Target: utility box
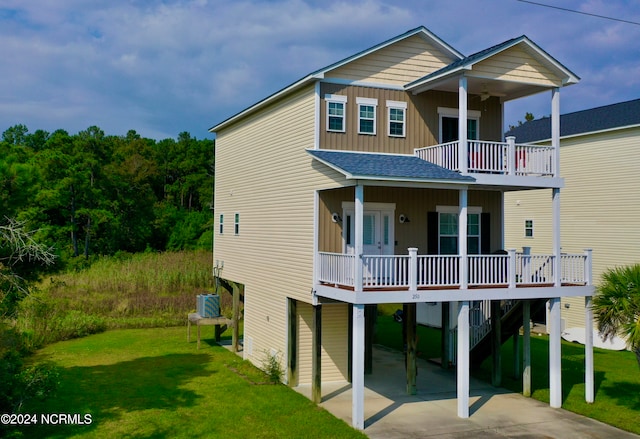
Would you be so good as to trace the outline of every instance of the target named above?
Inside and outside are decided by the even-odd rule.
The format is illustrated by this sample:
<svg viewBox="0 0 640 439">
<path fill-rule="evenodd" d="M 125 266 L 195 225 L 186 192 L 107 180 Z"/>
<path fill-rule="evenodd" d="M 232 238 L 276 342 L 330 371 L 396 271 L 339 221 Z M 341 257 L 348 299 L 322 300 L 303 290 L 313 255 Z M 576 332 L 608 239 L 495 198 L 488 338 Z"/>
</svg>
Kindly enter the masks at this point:
<svg viewBox="0 0 640 439">
<path fill-rule="evenodd" d="M 206 318 L 220 317 L 220 296 L 215 294 L 201 294 L 197 296 L 197 312 L 201 317 Z"/>
</svg>

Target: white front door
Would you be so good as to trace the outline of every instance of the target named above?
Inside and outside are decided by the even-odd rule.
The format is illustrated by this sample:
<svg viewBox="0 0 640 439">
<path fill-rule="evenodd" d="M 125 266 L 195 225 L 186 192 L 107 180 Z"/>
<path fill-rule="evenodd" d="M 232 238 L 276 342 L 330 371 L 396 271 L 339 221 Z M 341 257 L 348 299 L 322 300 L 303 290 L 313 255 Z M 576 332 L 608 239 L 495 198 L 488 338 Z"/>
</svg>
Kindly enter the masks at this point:
<svg viewBox="0 0 640 439">
<path fill-rule="evenodd" d="M 391 210 L 365 210 L 363 213 L 363 255 L 392 255 L 394 252 L 394 241 L 393 218 L 394 212 Z M 354 211 L 346 208 L 343 215 L 344 221 L 343 240 L 346 253 L 351 254 L 355 253 L 355 228 Z"/>
</svg>

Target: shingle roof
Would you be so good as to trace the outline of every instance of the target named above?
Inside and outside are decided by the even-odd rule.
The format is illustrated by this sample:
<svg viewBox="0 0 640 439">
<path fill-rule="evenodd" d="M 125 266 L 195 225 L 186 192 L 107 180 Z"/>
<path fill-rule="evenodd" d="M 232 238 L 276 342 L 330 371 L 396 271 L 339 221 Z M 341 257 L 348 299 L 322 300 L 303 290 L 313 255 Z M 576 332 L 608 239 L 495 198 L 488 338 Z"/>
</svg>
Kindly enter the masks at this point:
<svg viewBox="0 0 640 439">
<path fill-rule="evenodd" d="M 640 124 L 640 99 L 628 101 L 614 104 L 566 114 L 560 116 L 560 137 L 587 133 Z M 515 136 L 518 143 L 534 142 L 551 139 L 551 117 L 543 117 L 523 124 L 508 131 L 504 136 Z"/>
<path fill-rule="evenodd" d="M 313 150 L 306 150 L 310 155 L 331 167 L 344 174 L 347 178 L 364 179 L 430 181 L 475 182 L 475 178 L 468 176 L 463 176 L 457 172 L 449 170 L 411 155 L 380 154 L 343 151 Z"/>
</svg>

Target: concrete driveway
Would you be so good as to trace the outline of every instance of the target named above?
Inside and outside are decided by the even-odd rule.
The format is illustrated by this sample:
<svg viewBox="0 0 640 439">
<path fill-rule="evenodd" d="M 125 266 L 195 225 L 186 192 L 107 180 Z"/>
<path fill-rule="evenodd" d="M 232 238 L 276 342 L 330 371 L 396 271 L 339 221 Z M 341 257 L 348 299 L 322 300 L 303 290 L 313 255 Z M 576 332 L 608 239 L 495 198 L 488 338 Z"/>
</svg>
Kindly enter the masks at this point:
<svg viewBox="0 0 640 439">
<path fill-rule="evenodd" d="M 457 418 L 455 371 L 446 371 L 424 360 L 418 359 L 417 396 L 407 396 L 404 371 L 404 358 L 401 353 L 379 346 L 374 346 L 373 374 L 365 377 L 365 433 L 371 438 L 389 439 L 396 438 L 437 438 L 441 439 L 458 438 L 570 438 L 619 439 L 640 437 L 588 418 L 560 409 L 554 409 L 543 403 L 471 378 L 470 407 L 470 417 L 466 419 Z M 321 406 L 351 425 L 352 405 L 350 383 L 323 383 L 322 391 L 323 399 Z M 310 398 L 311 386 L 300 386 L 295 389 Z"/>
</svg>

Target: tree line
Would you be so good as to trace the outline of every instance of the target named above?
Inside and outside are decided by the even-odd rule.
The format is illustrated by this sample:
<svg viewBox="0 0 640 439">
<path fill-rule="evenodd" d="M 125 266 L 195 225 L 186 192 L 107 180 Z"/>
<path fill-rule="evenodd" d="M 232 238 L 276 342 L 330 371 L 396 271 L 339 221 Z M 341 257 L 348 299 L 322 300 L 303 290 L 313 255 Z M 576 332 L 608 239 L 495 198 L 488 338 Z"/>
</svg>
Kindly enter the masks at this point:
<svg viewBox="0 0 640 439">
<path fill-rule="evenodd" d="M 25 125 L 15 125 L 3 132 L 0 144 L 0 225 L 10 220 L 17 220 L 35 232 L 34 239 L 52 246 L 62 262 L 80 256 L 111 255 L 122 252 L 158 251 L 212 247 L 212 213 L 214 169 L 214 140 L 193 138 L 188 132 L 181 132 L 176 139 L 155 140 L 142 137 L 132 129 L 123 136 L 105 134 L 100 128 L 93 126 L 72 135 L 61 129 L 51 133 L 41 130 L 30 132 Z"/>
</svg>

